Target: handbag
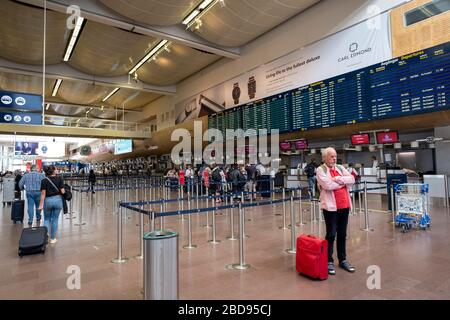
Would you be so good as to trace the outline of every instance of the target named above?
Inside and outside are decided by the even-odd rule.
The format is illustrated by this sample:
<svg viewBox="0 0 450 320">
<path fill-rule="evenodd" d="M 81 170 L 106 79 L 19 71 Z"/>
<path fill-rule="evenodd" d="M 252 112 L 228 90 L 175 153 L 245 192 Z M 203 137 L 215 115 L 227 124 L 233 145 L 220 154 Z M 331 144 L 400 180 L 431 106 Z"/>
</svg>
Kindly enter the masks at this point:
<svg viewBox="0 0 450 320">
<path fill-rule="evenodd" d="M 72 199 L 72 194 L 70 190 L 67 190 L 65 189 L 65 193 L 63 194 L 62 195 L 60 191 L 56 186 L 50 179 L 46 177 L 45 179 L 47 179 L 51 184 L 62 196 L 64 200 L 69 201 Z M 64 188 L 66 187 L 66 183 L 64 186 Z"/>
</svg>

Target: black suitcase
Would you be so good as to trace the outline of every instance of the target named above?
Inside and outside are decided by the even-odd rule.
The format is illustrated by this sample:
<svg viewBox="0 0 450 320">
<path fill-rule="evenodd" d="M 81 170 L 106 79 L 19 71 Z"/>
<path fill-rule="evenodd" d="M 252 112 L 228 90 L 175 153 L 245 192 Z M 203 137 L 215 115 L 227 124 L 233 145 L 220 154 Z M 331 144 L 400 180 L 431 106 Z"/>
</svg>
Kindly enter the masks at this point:
<svg viewBox="0 0 450 320">
<path fill-rule="evenodd" d="M 25 201 L 23 200 L 15 200 L 12 202 L 11 213 L 11 220 L 15 223 L 19 221 L 22 223 L 23 223 L 24 217 L 24 213 Z"/>
<path fill-rule="evenodd" d="M 18 255 L 20 256 L 40 253 L 44 254 L 48 240 L 48 234 L 47 227 L 44 226 L 42 227 L 26 228 L 22 230 L 22 233 L 20 238 L 19 243 Z"/>
</svg>

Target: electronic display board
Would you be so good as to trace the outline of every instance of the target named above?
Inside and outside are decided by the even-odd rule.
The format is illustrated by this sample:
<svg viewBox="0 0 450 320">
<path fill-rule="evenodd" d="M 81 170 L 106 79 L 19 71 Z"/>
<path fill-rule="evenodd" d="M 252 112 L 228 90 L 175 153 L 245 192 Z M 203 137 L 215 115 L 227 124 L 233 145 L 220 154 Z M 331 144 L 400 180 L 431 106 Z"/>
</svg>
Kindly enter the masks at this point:
<svg viewBox="0 0 450 320">
<path fill-rule="evenodd" d="M 406 116 L 449 109 L 450 83 L 450 42 L 376 64 L 368 67 L 314 83 L 243 105 L 209 117 L 209 128 L 216 128 L 220 130 L 237 128 L 248 129 L 278 129 L 279 133 L 301 131 L 376 120 Z M 230 115 L 231 113 L 234 120 L 227 120 Z"/>
</svg>

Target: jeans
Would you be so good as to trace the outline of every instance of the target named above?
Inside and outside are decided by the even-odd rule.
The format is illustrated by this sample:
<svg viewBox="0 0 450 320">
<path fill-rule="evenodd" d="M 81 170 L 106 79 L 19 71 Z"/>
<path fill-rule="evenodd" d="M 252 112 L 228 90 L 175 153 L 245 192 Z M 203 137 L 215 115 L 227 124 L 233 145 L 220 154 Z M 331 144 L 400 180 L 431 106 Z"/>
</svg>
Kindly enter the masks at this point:
<svg viewBox="0 0 450 320">
<path fill-rule="evenodd" d="M 87 190 L 87 192 L 95 192 L 94 188 L 95 186 L 95 182 L 89 182 L 89 186 Z"/>
<path fill-rule="evenodd" d="M 314 198 L 315 194 L 315 189 L 316 177 L 314 176 L 310 177 L 308 177 L 308 183 L 309 189 L 311 193 L 311 194 Z"/>
<path fill-rule="evenodd" d="M 326 239 L 328 243 L 328 262 L 334 262 L 333 257 L 333 251 L 334 241 L 337 235 L 337 254 L 339 262 L 346 260 L 346 236 L 348 220 L 349 212 L 349 208 L 344 209 L 339 209 L 336 211 L 331 211 L 323 210 L 323 212 L 326 224 Z"/>
<path fill-rule="evenodd" d="M 39 191 L 26 191 L 27 204 L 28 216 L 28 225 L 32 225 L 34 217 L 34 212 L 36 208 L 36 219 L 38 223 L 41 219 L 41 210 L 38 210 L 40 202 L 41 192 Z"/>
<path fill-rule="evenodd" d="M 60 195 L 50 197 L 46 197 L 44 201 L 44 224 L 47 228 L 51 239 L 55 239 L 58 227 L 58 222 L 60 213 L 63 207 L 62 198 Z"/>
</svg>

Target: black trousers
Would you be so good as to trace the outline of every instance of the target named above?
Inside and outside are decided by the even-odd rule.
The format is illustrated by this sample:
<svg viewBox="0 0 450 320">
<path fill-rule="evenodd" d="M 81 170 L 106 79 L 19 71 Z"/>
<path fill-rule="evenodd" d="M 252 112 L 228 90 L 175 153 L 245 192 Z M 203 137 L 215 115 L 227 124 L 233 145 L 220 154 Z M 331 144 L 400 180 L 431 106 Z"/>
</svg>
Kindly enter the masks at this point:
<svg viewBox="0 0 450 320">
<path fill-rule="evenodd" d="M 349 212 L 349 208 L 344 209 L 339 209 L 336 211 L 331 211 L 323 210 L 323 212 L 326 224 L 326 239 L 328 243 L 328 262 L 334 262 L 333 257 L 333 252 L 334 242 L 337 236 L 337 254 L 339 262 L 346 260 L 346 239 L 348 220 Z"/>
</svg>

